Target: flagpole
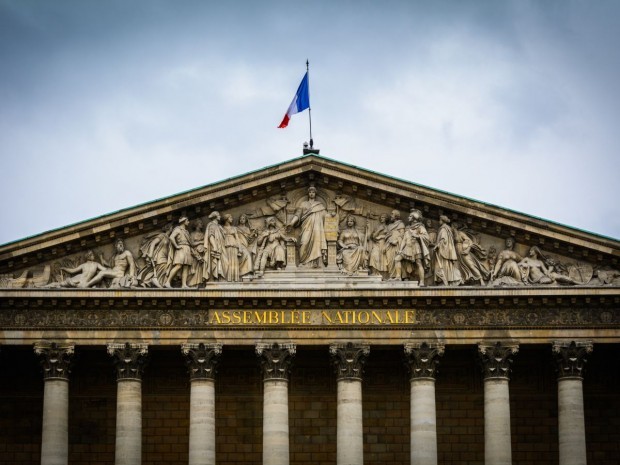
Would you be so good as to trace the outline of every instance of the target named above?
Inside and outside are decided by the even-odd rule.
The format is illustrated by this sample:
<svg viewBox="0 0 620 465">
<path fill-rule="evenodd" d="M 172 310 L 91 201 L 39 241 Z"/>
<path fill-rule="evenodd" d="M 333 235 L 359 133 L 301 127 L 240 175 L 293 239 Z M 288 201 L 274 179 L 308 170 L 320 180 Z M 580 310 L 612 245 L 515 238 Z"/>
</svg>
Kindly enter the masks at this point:
<svg viewBox="0 0 620 465">
<path fill-rule="evenodd" d="M 310 137 L 309 144 L 311 150 L 313 147 L 312 127 L 311 118 L 311 108 L 309 105 L 308 109 L 309 119 L 309 129 Z M 308 80 L 308 89 L 309 87 L 309 61 L 307 58 L 306 64 L 307 68 Z"/>
</svg>

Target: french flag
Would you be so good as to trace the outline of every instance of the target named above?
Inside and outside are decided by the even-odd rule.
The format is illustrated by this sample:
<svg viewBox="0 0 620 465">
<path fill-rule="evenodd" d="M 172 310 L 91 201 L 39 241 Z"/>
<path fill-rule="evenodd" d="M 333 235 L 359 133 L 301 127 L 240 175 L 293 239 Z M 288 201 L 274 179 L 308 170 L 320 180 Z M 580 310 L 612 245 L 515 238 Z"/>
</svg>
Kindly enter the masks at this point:
<svg viewBox="0 0 620 465">
<path fill-rule="evenodd" d="M 283 119 L 278 128 L 285 128 L 288 124 L 291 116 L 297 113 L 299 113 L 310 107 L 309 100 L 309 95 L 308 72 L 306 72 L 288 109 Z"/>
</svg>

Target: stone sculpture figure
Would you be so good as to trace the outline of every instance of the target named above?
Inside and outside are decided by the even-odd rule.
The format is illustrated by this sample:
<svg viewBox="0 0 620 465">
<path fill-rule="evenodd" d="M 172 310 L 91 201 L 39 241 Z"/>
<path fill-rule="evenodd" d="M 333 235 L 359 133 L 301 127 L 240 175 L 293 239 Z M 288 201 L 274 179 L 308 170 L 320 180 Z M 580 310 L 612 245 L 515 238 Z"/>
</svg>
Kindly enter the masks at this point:
<svg viewBox="0 0 620 465">
<path fill-rule="evenodd" d="M 266 229 L 261 232 L 258 237 L 256 242 L 258 246 L 258 252 L 256 258 L 255 267 L 257 276 L 262 276 L 266 268 L 281 269 L 286 265 L 286 256 L 285 243 L 286 239 L 281 230 L 277 228 L 275 217 L 271 217 L 266 220 Z"/>
<path fill-rule="evenodd" d="M 350 214 L 346 220 L 346 228 L 340 232 L 337 243 L 339 250 L 336 261 L 339 269 L 343 272 L 350 275 L 354 274 L 359 270 L 366 270 L 367 266 L 366 250 L 356 226 L 356 218 Z"/>
<path fill-rule="evenodd" d="M 431 219 L 426 219 L 424 222 L 427 231 L 429 243 L 428 244 L 429 253 L 435 248 L 437 236 L 437 230 L 433 226 Z M 433 261 L 429 259 L 429 265 L 425 272 L 425 285 L 433 285 L 434 277 L 434 272 Z"/>
<path fill-rule="evenodd" d="M 523 258 L 518 264 L 521 272 L 521 276 L 524 284 L 552 284 L 554 281 L 549 270 L 540 258 L 541 254 L 539 249 L 536 245 L 530 248 L 530 249 L 527 257 Z"/>
<path fill-rule="evenodd" d="M 140 252 L 147 264 L 139 270 L 137 276 L 142 286 L 153 286 L 161 288 L 166 281 L 169 269 L 168 257 L 170 240 L 169 237 L 173 227 L 172 223 L 167 223 L 162 230 L 146 235 L 142 240 L 140 248 Z"/>
<path fill-rule="evenodd" d="M 254 261 L 256 258 L 256 239 L 258 236 L 258 230 L 250 228 L 247 215 L 242 214 L 237 222 L 237 236 L 239 240 L 239 249 L 244 257 L 241 267 L 242 272 L 241 276 L 247 273 L 251 273 L 254 269 Z M 248 271 L 246 272 L 246 267 Z"/>
<path fill-rule="evenodd" d="M 440 282 L 446 286 L 459 285 L 462 281 L 461 274 L 458 265 L 458 258 L 452 230 L 450 226 L 450 220 L 446 215 L 440 215 L 440 226 L 438 230 L 433 259 L 435 276 L 435 282 Z"/>
<path fill-rule="evenodd" d="M 136 267 L 133 255 L 130 251 L 125 249 L 124 243 L 122 239 L 118 239 L 115 244 L 116 251 L 110 261 L 113 265 L 112 268 L 105 268 L 99 271 L 97 275 L 86 284 L 86 287 L 91 287 L 99 283 L 105 279 L 112 279 L 110 288 L 125 287 L 131 287 L 137 285 L 138 281 L 136 275 Z M 101 261 L 106 265 L 110 264 L 101 257 Z"/>
<path fill-rule="evenodd" d="M 387 268 L 387 273 L 390 280 L 402 280 L 400 263 L 397 263 L 396 258 L 400 251 L 405 229 L 405 225 L 400 218 L 400 212 L 397 210 L 392 210 L 390 217 L 390 221 L 387 226 L 385 244 L 384 255 Z"/>
<path fill-rule="evenodd" d="M 224 252 L 226 256 L 222 262 L 223 266 L 224 279 L 228 281 L 240 281 L 242 276 L 252 272 L 251 261 L 251 257 L 247 248 L 241 248 L 241 241 L 237 229 L 233 224 L 233 216 L 230 214 L 224 214 L 224 224 L 222 229 L 224 240 Z"/>
<path fill-rule="evenodd" d="M 299 261 L 301 265 L 310 265 L 314 268 L 319 268 L 321 259 L 327 265 L 327 243 L 325 235 L 324 220 L 326 212 L 326 206 L 316 198 L 316 187 L 310 186 L 308 190 L 308 200 L 304 201 L 296 210 L 292 218 L 287 225 L 287 232 L 299 223 L 301 230 L 299 242 Z"/>
<path fill-rule="evenodd" d="M 99 263 L 95 261 L 95 256 L 93 250 L 88 250 L 85 255 L 86 261 L 80 265 L 74 268 L 61 267 L 60 270 L 73 275 L 59 282 L 51 283 L 45 286 L 47 288 L 86 288 L 90 280 L 99 272 L 105 270 L 105 267 Z"/>
<path fill-rule="evenodd" d="M 193 250 L 192 257 L 192 263 L 189 270 L 188 285 L 190 287 L 199 287 L 203 282 L 203 265 L 205 248 L 204 250 L 204 222 L 199 218 L 192 222 L 190 236 L 191 242 L 191 246 Z"/>
<path fill-rule="evenodd" d="M 217 281 L 224 277 L 224 271 L 227 267 L 226 261 L 227 257 L 225 253 L 225 244 L 223 230 L 220 221 L 221 218 L 219 212 L 213 211 L 209 216 L 210 221 L 206 228 L 204 239 L 204 248 L 203 279 L 206 281 Z"/>
<path fill-rule="evenodd" d="M 515 242 L 512 237 L 508 237 L 505 242 L 506 248 L 497 255 L 494 267 L 490 277 L 489 284 L 494 285 L 518 285 L 523 284 L 523 281 L 520 269 L 518 263 L 521 261 L 522 257 L 513 250 L 514 248 Z"/>
<path fill-rule="evenodd" d="M 397 267 L 401 267 L 400 274 L 403 279 L 408 279 L 413 276 L 413 272 L 415 268 L 420 287 L 424 285 L 425 269 L 429 268 L 430 262 L 429 239 L 427 231 L 421 220 L 422 216 L 420 210 L 412 209 L 408 218 L 409 224 L 405 230 L 403 236 L 400 249 L 395 259 Z"/>
<path fill-rule="evenodd" d="M 371 248 L 369 256 L 369 267 L 372 273 L 376 275 L 386 276 L 387 266 L 385 255 L 385 246 L 387 234 L 387 225 L 388 215 L 384 213 L 380 215 L 378 224 L 370 235 L 370 242 Z"/>
<path fill-rule="evenodd" d="M 460 223 L 454 223 L 452 227 L 460 271 L 462 276 L 463 283 L 467 283 L 471 281 L 477 281 L 482 286 L 489 277 L 490 273 L 481 260 L 486 259 L 486 251 L 476 242 L 472 236 L 462 229 Z"/>
<path fill-rule="evenodd" d="M 175 227 L 170 236 L 170 251 L 168 257 L 171 268 L 166 281 L 163 287 L 170 288 L 173 280 L 178 272 L 181 271 L 181 288 L 188 288 L 188 278 L 190 269 L 193 263 L 195 253 L 192 248 L 192 240 L 189 232 L 187 228 L 190 220 L 186 217 L 179 218 L 179 225 Z"/>
<path fill-rule="evenodd" d="M 583 280 L 575 279 L 568 274 L 562 273 L 563 266 L 562 266 L 554 260 L 545 256 L 537 246 L 534 246 L 529 249 L 528 256 L 519 261 L 519 266 L 524 284 L 541 285 L 557 283 L 558 284 L 571 285 L 586 284 Z M 586 265 L 581 267 L 586 276 L 586 282 L 590 280 L 592 275 L 592 268 Z M 575 273 L 577 276 L 582 277 L 581 273 Z M 570 267 L 575 269 L 576 267 Z"/>
</svg>

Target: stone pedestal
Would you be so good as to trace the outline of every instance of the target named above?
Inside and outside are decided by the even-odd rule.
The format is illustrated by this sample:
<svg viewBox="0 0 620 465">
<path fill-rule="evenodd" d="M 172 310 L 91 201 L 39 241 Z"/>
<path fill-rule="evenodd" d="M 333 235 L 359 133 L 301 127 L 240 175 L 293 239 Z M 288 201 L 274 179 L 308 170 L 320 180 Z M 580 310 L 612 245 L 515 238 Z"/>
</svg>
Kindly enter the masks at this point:
<svg viewBox="0 0 620 465">
<path fill-rule="evenodd" d="M 142 414 L 141 379 L 148 349 L 147 344 L 127 344 L 108 344 L 108 353 L 113 357 L 117 372 L 117 396 L 116 431 L 115 465 L 140 465 L 142 452 Z"/>
<path fill-rule="evenodd" d="M 190 418 L 189 441 L 189 465 L 215 465 L 216 459 L 215 412 L 215 376 L 218 359 L 221 352 L 221 344 L 183 344 L 182 353 L 186 356 L 191 385 L 190 392 Z"/>
<path fill-rule="evenodd" d="M 512 464 L 511 451 L 510 410 L 509 397 L 509 385 L 510 365 L 512 361 L 512 356 L 518 352 L 518 344 L 503 344 L 499 342 L 493 346 L 479 344 L 479 353 L 483 364 L 484 382 L 484 421 L 485 443 L 485 465 L 508 465 Z"/>
<path fill-rule="evenodd" d="M 337 376 L 337 465 L 363 465 L 363 434 L 362 385 L 363 365 L 369 352 L 369 345 L 356 345 L 349 343 L 345 345 L 335 345 L 329 346 Z"/>
<path fill-rule="evenodd" d="M 288 388 L 288 380 L 292 358 L 295 353 L 295 344 L 279 344 L 257 344 L 256 349 L 257 354 L 261 357 L 264 385 L 263 410 L 263 465 L 288 465 L 290 460 L 289 445 Z"/>
<path fill-rule="evenodd" d="M 44 377 L 44 390 L 41 451 L 41 465 L 68 465 L 68 416 L 69 394 L 69 372 L 71 357 L 74 352 L 74 345 L 68 345 L 60 346 L 55 343 L 42 342 L 35 344 L 35 353 L 40 356 Z"/>
<path fill-rule="evenodd" d="M 296 259 L 296 242 L 290 239 L 286 241 L 286 265 L 285 269 L 288 271 L 291 271 L 297 268 Z"/>
<path fill-rule="evenodd" d="M 583 396 L 583 372 L 586 361 L 585 355 L 592 351 L 592 344 L 588 342 L 582 343 L 573 342 L 569 343 L 556 342 L 553 346 L 553 351 L 556 357 L 558 372 L 558 421 L 559 443 L 559 465 L 586 465 L 586 451 L 585 428 Z"/>
<path fill-rule="evenodd" d="M 433 344 L 423 343 L 421 344 L 405 344 L 405 350 L 410 376 L 410 391 L 411 395 L 410 406 L 410 421 L 411 425 L 410 440 L 411 465 L 438 465 L 437 452 L 435 381 L 436 370 L 438 359 L 444 352 L 444 346 L 440 344 Z"/>
</svg>

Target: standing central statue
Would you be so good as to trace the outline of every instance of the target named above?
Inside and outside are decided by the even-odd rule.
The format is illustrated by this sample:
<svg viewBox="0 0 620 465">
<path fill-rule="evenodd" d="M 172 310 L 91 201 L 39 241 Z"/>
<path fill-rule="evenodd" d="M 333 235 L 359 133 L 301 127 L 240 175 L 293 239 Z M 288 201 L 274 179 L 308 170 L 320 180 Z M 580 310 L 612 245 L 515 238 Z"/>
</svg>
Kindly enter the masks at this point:
<svg viewBox="0 0 620 465">
<path fill-rule="evenodd" d="M 326 207 L 321 201 L 316 199 L 316 187 L 310 186 L 308 190 L 308 200 L 304 201 L 296 210 L 293 217 L 287 225 L 287 233 L 299 222 L 301 229 L 301 233 L 299 241 L 299 260 L 301 265 L 310 265 L 314 268 L 319 268 L 321 259 L 326 266 L 327 262 L 327 243 L 325 235 L 324 220 L 326 213 Z"/>
</svg>

